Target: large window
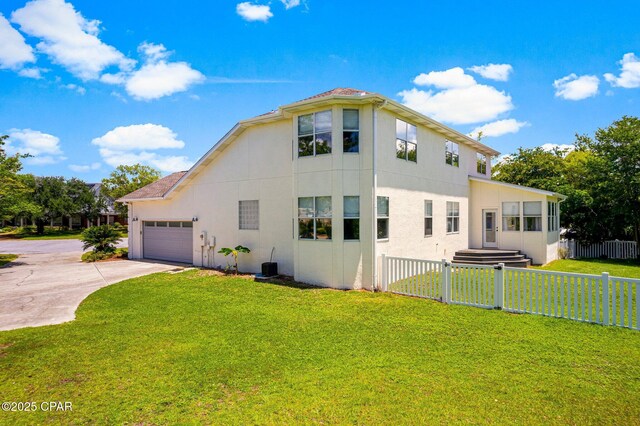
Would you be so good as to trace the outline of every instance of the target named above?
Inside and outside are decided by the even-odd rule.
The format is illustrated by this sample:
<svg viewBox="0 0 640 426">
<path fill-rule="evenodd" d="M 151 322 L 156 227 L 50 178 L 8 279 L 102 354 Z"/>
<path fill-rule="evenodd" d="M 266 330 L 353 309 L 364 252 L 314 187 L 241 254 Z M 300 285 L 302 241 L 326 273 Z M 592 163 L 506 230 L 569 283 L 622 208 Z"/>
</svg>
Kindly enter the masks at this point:
<svg viewBox="0 0 640 426">
<path fill-rule="evenodd" d="M 432 200 L 425 200 L 424 205 L 424 233 L 425 237 L 433 235 L 433 204 Z"/>
<path fill-rule="evenodd" d="M 377 239 L 389 239 L 389 197 L 377 196 Z"/>
<path fill-rule="evenodd" d="M 447 202 L 446 206 L 447 220 L 447 233 L 459 233 L 459 202 Z"/>
<path fill-rule="evenodd" d="M 323 197 L 302 197 L 298 199 L 299 239 L 327 240 L 331 239 L 332 233 L 332 208 L 330 195 Z"/>
<path fill-rule="evenodd" d="M 548 202 L 548 208 L 547 212 L 548 216 L 548 231 L 557 231 L 559 226 L 558 221 L 558 203 L 554 202 Z"/>
<path fill-rule="evenodd" d="M 457 143 L 448 140 L 446 141 L 445 156 L 445 160 L 446 164 L 453 165 L 451 166 L 459 167 L 459 147 Z"/>
<path fill-rule="evenodd" d="M 239 201 L 239 230 L 259 230 L 259 200 L 250 200 L 248 201 Z"/>
<path fill-rule="evenodd" d="M 359 240 L 359 235 L 360 213 L 359 196 L 345 196 L 343 205 L 344 211 L 344 240 Z"/>
<path fill-rule="evenodd" d="M 348 153 L 359 153 L 359 111 L 352 109 L 343 109 L 343 152 Z"/>
<path fill-rule="evenodd" d="M 477 153 L 477 173 L 482 174 L 487 174 L 487 160 L 486 155 L 479 153 Z"/>
<path fill-rule="evenodd" d="M 519 202 L 502 202 L 502 231 L 520 231 L 520 206 Z"/>
<path fill-rule="evenodd" d="M 331 111 L 322 111 L 317 113 L 302 115 L 298 117 L 298 141 L 299 157 L 326 154 L 330 154 L 332 149 L 332 137 L 331 130 L 332 128 Z"/>
<path fill-rule="evenodd" d="M 398 119 L 396 119 L 396 152 L 397 158 L 413 162 L 417 162 L 417 127 Z"/>
<path fill-rule="evenodd" d="M 524 231 L 542 231 L 542 202 L 523 202 Z"/>
</svg>

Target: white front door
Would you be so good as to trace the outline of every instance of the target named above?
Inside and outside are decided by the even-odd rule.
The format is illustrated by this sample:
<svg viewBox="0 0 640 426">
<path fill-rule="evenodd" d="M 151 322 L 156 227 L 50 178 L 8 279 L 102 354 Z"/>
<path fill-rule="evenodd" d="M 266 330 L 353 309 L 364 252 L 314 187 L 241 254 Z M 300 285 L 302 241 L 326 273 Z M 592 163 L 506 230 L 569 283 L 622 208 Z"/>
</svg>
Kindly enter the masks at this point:
<svg viewBox="0 0 640 426">
<path fill-rule="evenodd" d="M 497 221 L 497 210 L 483 210 L 483 247 L 492 248 L 498 248 L 497 237 L 498 226 Z"/>
</svg>

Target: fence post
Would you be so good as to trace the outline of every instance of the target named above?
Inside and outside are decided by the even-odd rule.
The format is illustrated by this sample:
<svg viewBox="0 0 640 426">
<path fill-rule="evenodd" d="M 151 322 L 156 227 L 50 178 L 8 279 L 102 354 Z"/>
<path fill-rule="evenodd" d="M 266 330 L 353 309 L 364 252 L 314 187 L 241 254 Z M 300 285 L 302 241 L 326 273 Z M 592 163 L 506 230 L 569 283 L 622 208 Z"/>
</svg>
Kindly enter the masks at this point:
<svg viewBox="0 0 640 426">
<path fill-rule="evenodd" d="M 504 263 L 500 263 L 494 266 L 494 308 L 502 309 L 504 305 L 504 288 L 505 276 Z"/>
<path fill-rule="evenodd" d="M 382 287 L 382 291 L 387 292 L 388 290 L 388 284 L 387 267 L 387 263 L 386 254 L 382 252 L 381 259 L 381 263 Z"/>
<path fill-rule="evenodd" d="M 602 303 L 603 313 L 603 319 L 602 323 L 605 325 L 610 325 L 609 314 L 609 305 L 610 301 L 609 290 L 609 272 L 603 272 L 601 276 L 602 282 L 602 295 L 603 299 Z"/>
<path fill-rule="evenodd" d="M 441 290 L 442 298 L 444 303 L 450 303 L 451 299 L 451 265 L 446 259 L 442 259 L 442 273 L 443 277 L 441 280 L 442 289 Z"/>
</svg>

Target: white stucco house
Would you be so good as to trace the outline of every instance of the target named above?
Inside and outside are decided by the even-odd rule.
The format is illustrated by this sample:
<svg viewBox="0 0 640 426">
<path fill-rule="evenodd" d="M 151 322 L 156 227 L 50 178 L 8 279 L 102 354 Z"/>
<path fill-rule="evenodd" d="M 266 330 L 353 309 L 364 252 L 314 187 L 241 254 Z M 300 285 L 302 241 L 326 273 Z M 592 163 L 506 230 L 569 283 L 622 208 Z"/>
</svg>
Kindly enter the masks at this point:
<svg viewBox="0 0 640 426">
<path fill-rule="evenodd" d="M 266 114 L 239 122 L 188 171 L 175 173 L 119 199 L 129 205 L 129 255 L 131 259 L 147 258 L 178 261 L 201 266 L 225 265 L 228 260 L 216 252 L 222 247 L 247 246 L 252 253 L 240 256 L 240 270 L 259 273 L 262 262 L 268 262 L 272 254 L 281 274 L 292 275 L 299 281 L 337 288 L 375 288 L 381 254 L 424 259 L 451 259 L 458 250 L 472 248 L 519 249 L 537 264 L 544 264 L 557 257 L 560 194 L 491 181 L 491 160 L 499 152 L 382 95 L 359 90 L 339 88 L 284 106 Z"/>
</svg>

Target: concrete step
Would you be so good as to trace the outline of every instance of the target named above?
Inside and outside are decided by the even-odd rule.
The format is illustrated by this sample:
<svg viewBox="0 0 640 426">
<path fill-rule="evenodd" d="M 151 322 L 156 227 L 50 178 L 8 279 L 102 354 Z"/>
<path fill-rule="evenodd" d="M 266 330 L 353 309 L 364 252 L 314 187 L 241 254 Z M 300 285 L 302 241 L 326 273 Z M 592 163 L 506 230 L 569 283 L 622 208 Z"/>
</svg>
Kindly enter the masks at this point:
<svg viewBox="0 0 640 426">
<path fill-rule="evenodd" d="M 522 253 L 518 250 L 504 250 L 482 249 L 468 249 L 466 250 L 460 250 L 456 252 L 456 255 L 470 256 L 487 257 L 491 257 L 496 256 L 494 257 L 508 256 L 519 255 Z"/>
<path fill-rule="evenodd" d="M 513 267 L 521 267 L 525 268 L 531 266 L 531 260 L 529 259 L 513 260 L 509 260 L 497 262 L 493 263 L 494 262 L 480 261 L 458 261 L 454 259 L 451 264 L 463 264 L 478 265 L 493 266 L 498 263 L 502 263 L 506 266 Z"/>
<path fill-rule="evenodd" d="M 524 255 L 504 256 L 497 256 L 493 257 L 489 256 L 482 257 L 476 256 L 468 256 L 466 255 L 462 256 L 458 255 L 454 255 L 453 260 L 462 262 L 467 261 L 476 261 L 481 262 L 483 261 L 499 263 L 499 262 L 506 261 L 524 260 L 526 259 Z"/>
</svg>

